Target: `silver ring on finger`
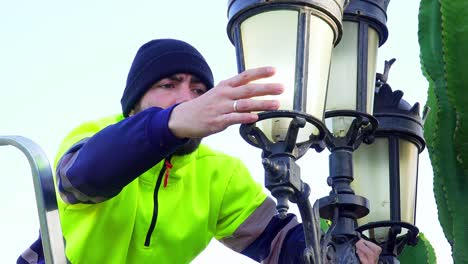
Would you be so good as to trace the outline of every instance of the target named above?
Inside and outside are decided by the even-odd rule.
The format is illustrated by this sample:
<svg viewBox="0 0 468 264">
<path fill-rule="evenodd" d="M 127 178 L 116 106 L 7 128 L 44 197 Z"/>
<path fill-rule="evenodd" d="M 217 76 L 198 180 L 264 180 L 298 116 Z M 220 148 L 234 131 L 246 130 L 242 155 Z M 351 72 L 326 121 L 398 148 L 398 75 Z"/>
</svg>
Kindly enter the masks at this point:
<svg viewBox="0 0 468 264">
<path fill-rule="evenodd" d="M 238 107 L 237 109 L 238 101 L 239 100 L 234 100 L 233 105 L 233 110 L 234 112 L 238 112 Z"/>
</svg>

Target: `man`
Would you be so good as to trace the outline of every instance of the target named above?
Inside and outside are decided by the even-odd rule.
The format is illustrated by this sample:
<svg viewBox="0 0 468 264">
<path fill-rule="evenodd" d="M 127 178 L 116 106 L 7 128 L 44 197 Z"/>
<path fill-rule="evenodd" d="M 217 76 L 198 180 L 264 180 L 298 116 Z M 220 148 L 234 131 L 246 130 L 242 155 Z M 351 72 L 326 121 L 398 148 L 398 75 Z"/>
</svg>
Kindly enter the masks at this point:
<svg viewBox="0 0 468 264">
<path fill-rule="evenodd" d="M 202 138 L 221 131 L 234 124 L 255 122 L 258 118 L 256 111 L 276 110 L 280 107 L 276 100 L 253 100 L 256 96 L 281 94 L 284 89 L 282 85 L 273 83 L 261 84 L 250 82 L 274 75 L 274 69 L 269 67 L 248 70 L 214 86 L 212 72 L 201 54 L 187 43 L 172 39 L 158 39 L 146 43 L 138 50 L 130 70 L 121 102 L 123 114 L 84 124 L 73 131 L 62 143 L 56 161 L 56 177 L 60 215 L 68 260 L 73 263 L 188 263 L 205 248 L 213 237 L 232 249 L 260 262 L 271 263 L 300 263 L 304 247 L 302 226 L 291 213 L 284 220 L 277 217 L 274 203 L 254 181 L 245 167 L 240 161 L 200 144 Z M 381 249 L 369 242 L 359 241 L 357 253 L 363 263 L 375 263 Z M 40 240 L 19 258 L 18 263 L 33 263 L 40 258 Z"/>
</svg>

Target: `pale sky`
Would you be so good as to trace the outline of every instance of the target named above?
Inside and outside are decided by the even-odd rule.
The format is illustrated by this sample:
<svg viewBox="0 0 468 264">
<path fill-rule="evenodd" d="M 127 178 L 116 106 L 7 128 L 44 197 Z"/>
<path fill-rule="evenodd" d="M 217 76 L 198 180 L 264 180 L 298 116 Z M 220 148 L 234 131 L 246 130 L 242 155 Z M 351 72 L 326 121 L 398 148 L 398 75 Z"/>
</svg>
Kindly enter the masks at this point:
<svg viewBox="0 0 468 264">
<path fill-rule="evenodd" d="M 81 122 L 120 112 L 120 99 L 131 62 L 139 46 L 151 39 L 168 37 L 182 39 L 194 45 L 205 57 L 213 70 L 216 83 L 237 73 L 234 49 L 226 34 L 227 14 L 227 1 L 214 0 L 208 1 L 118 1 L 102 0 L 63 1 L 1 0 L 0 5 L 0 80 L 1 112 L 0 135 L 22 135 L 35 141 L 43 148 L 52 164 L 59 143 L 71 129 Z M 13 263 L 19 254 L 37 238 L 39 226 L 29 165 L 20 151 L 10 147 L 1 147 L 0 152 L 0 171 L 4 183 L 0 187 L 0 195 L 2 216 L 0 224 L 2 263 Z M 420 71 L 417 32 L 418 1 L 392 0 L 389 6 L 388 14 L 389 40 L 380 48 L 377 70 L 382 73 L 384 59 L 398 58 L 390 73 L 389 83 L 393 88 L 405 91 L 404 99 L 412 104 L 419 101 L 423 106 L 426 100 L 427 84 Z M 420 158 L 417 216 L 417 225 L 435 247 L 439 263 L 452 263 L 450 250 L 439 225 L 432 189 L 432 169 L 425 149 Z M 218 149 L 239 157 L 246 163 L 257 181 L 263 183 L 263 171 L 260 160 L 260 151 L 247 144 L 238 133 L 238 127 L 233 127 L 217 135 L 208 138 L 205 142 Z M 311 201 L 327 195 L 328 155 L 311 150 L 298 162 L 302 169 L 303 180 L 309 183 L 312 189 Z M 226 263 L 255 263 L 250 260 L 233 252 L 214 241 L 193 263 L 221 262 Z M 299 215 L 293 203 L 290 210 Z"/>
</svg>

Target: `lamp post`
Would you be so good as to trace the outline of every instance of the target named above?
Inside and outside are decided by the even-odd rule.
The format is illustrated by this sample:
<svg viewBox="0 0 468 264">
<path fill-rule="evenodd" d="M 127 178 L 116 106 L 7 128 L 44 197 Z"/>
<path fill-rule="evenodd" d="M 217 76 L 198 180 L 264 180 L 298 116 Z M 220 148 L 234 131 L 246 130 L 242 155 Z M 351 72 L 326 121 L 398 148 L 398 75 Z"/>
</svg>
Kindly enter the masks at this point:
<svg viewBox="0 0 468 264">
<path fill-rule="evenodd" d="M 396 256 L 393 240 L 397 239 L 399 227 L 407 228 L 412 239 L 417 232 L 412 223 L 410 228 L 402 214 L 393 212 L 388 218 L 375 220 L 374 205 L 382 199 L 365 192 L 367 175 L 360 178 L 365 172 L 366 162 L 357 162 L 362 156 L 359 151 L 358 159 L 353 160 L 353 154 L 364 143 L 374 147 L 374 137 L 395 133 L 395 129 L 381 134 L 387 127 L 378 130 L 378 120 L 389 120 L 381 115 L 373 115 L 373 109 L 378 112 L 388 99 L 379 97 L 374 107 L 374 93 L 376 86 L 376 63 L 378 47 L 384 43 L 388 35 L 386 24 L 386 9 L 390 0 L 230 0 L 228 11 L 228 36 L 235 46 L 239 71 L 260 66 L 273 66 L 277 68 L 277 73 L 271 82 L 285 83 L 285 92 L 278 98 L 281 103 L 281 110 L 259 113 L 259 120 L 254 124 L 241 125 L 240 134 L 249 144 L 262 149 L 263 165 L 265 169 L 265 185 L 276 199 L 279 217 L 284 217 L 289 207 L 288 200 L 297 204 L 303 221 L 306 246 L 304 257 L 306 263 L 358 263 L 354 245 L 363 232 L 376 242 L 389 248 L 383 252 L 390 256 Z M 300 177 L 300 168 L 295 162 L 311 148 L 315 148 L 319 152 L 325 148 L 330 149 L 330 173 L 327 182 L 331 189 L 330 194 L 316 201 L 313 207 L 308 199 L 311 189 Z M 392 195 L 391 203 L 397 203 L 398 197 L 404 196 L 409 191 L 397 189 L 405 184 L 400 181 L 384 186 Z M 393 233 L 387 236 L 372 236 L 385 221 L 390 221 L 389 227 Z M 321 234 L 318 223 L 320 217 L 331 220 L 332 224 L 325 235 Z M 386 92 L 389 63 L 384 73 L 379 76 L 378 88 Z M 416 131 L 408 136 L 421 150 L 424 142 Z M 401 152 L 392 152 L 396 158 L 404 158 Z M 391 208 L 400 208 L 401 202 Z M 393 162 L 391 158 L 381 162 Z M 368 222 L 379 223 L 370 226 Z"/>
</svg>

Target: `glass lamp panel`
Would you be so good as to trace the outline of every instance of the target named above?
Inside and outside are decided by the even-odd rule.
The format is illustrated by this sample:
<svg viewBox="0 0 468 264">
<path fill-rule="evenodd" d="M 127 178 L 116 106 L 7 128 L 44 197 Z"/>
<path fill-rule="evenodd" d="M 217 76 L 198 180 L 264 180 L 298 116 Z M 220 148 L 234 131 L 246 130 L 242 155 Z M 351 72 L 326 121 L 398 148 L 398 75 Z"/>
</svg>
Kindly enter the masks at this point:
<svg viewBox="0 0 468 264">
<path fill-rule="evenodd" d="M 269 78 L 256 81 L 259 82 L 275 82 L 284 84 L 285 90 L 281 96 L 266 96 L 261 99 L 274 98 L 280 101 L 282 110 L 292 110 L 295 80 L 296 51 L 297 41 L 298 16 L 300 12 L 293 10 L 276 10 L 260 13 L 252 16 L 243 21 L 240 28 L 245 69 L 249 69 L 267 66 L 272 66 L 276 68 L 276 74 Z"/>
<path fill-rule="evenodd" d="M 281 96 L 263 96 L 255 99 L 276 99 L 280 101 L 280 110 L 293 110 L 293 105 L 295 82 L 295 72 L 296 60 L 297 40 L 298 20 L 299 12 L 294 10 L 277 10 L 260 13 L 252 16 L 243 21 L 240 27 L 244 60 L 244 68 L 249 69 L 267 66 L 272 66 L 276 68 L 276 72 L 274 76 L 265 79 L 254 81 L 260 83 L 265 83 L 270 82 L 281 83 L 285 86 L 285 90 Z M 269 139 L 276 142 L 285 138 L 290 119 L 278 118 L 258 122 L 259 127 Z"/>
<path fill-rule="evenodd" d="M 285 140 L 289 125 L 293 118 L 270 118 L 257 122 L 257 126 L 260 128 L 267 138 L 274 142 Z M 310 135 L 315 134 L 314 135 L 318 134 L 318 129 L 310 123 L 307 122 L 305 127 L 299 129 L 296 142 L 298 143 L 303 142 L 309 140 Z"/>
<path fill-rule="evenodd" d="M 369 145 L 363 144 L 354 152 L 353 157 L 354 180 L 351 185 L 356 194 L 367 198 L 370 203 L 370 213 L 366 216 L 357 220 L 359 226 L 371 222 L 382 221 L 386 221 L 390 220 L 389 165 L 388 139 L 384 138 L 377 138 L 373 144 Z M 388 228 L 377 228 L 370 231 L 367 236 L 380 242 L 386 240 Z"/>
<path fill-rule="evenodd" d="M 322 121 L 324 109 L 331 53 L 333 45 L 334 35 L 332 28 L 323 20 L 314 16 L 310 16 L 309 49 L 307 83 L 307 87 L 296 87 L 295 79 L 298 25 L 299 12 L 294 10 L 276 10 L 257 14 L 243 21 L 241 25 L 241 35 L 243 48 L 245 69 L 267 66 L 276 66 L 276 75 L 256 82 L 279 82 L 285 84 L 285 92 L 279 96 L 265 96 L 261 99 L 277 98 L 281 105 L 280 110 L 293 110 L 294 94 L 295 90 L 307 89 L 306 107 L 305 112 Z M 290 118 L 274 118 L 259 122 L 258 126 L 270 140 L 276 141 L 284 140 L 291 120 Z M 308 141 L 310 134 L 317 134 L 317 129 L 308 122 L 305 127 L 299 130 L 297 142 Z"/>
<path fill-rule="evenodd" d="M 417 184 L 418 162 L 419 152 L 417 146 L 411 142 L 401 139 L 399 144 L 400 164 L 400 195 L 401 221 L 409 223 L 414 225 L 415 221 L 414 216 L 415 216 L 416 200 Z"/>
<path fill-rule="evenodd" d="M 325 119 L 325 124 L 326 126 L 332 134 L 336 137 L 345 137 L 355 117 L 339 116 L 335 116 L 337 117 L 330 117 Z"/>
<path fill-rule="evenodd" d="M 326 104 L 326 110 L 341 110 L 345 109 L 352 110 L 356 109 L 357 72 L 358 46 L 358 23 L 355 22 L 343 21 L 343 35 L 339 44 L 334 48 L 331 61 L 330 76 L 328 84 L 328 92 Z"/>
<path fill-rule="evenodd" d="M 327 94 L 327 88 L 329 76 L 334 37 L 334 33 L 331 27 L 322 19 L 313 15 L 310 18 L 309 45 L 308 50 L 309 54 L 308 63 L 307 90 L 307 103 L 306 112 L 319 119 L 322 120 L 325 107 L 325 103 Z"/>
<path fill-rule="evenodd" d="M 328 84 L 328 91 L 326 103 L 326 110 L 356 110 L 357 79 L 358 57 L 358 22 L 343 21 L 343 35 L 341 41 L 333 50 L 331 61 L 330 76 Z M 341 137 L 345 136 L 354 118 L 341 116 L 341 117 L 326 118 L 326 124 L 329 130 L 336 136 Z"/>
<path fill-rule="evenodd" d="M 379 43 L 379 37 L 377 31 L 370 27 L 368 29 L 368 59 L 367 66 L 368 64 L 367 75 L 367 103 L 366 112 L 373 115 L 374 96 L 375 92 L 376 72 L 377 58 Z"/>
<path fill-rule="evenodd" d="M 322 19 L 311 14 L 309 28 L 308 64 L 307 77 L 306 94 L 306 109 L 304 109 L 306 113 L 311 115 L 320 120 L 323 120 L 323 116 L 327 91 L 327 87 L 330 67 L 331 55 L 333 47 L 334 33 L 331 27 Z M 317 135 L 318 131 L 312 124 L 307 123 L 305 127 L 299 130 L 297 142 L 307 141 L 312 133 Z M 276 120 L 276 124 L 278 131 L 282 131 L 281 135 L 285 136 L 290 121 L 289 119 L 286 123 L 284 119 Z"/>
</svg>

